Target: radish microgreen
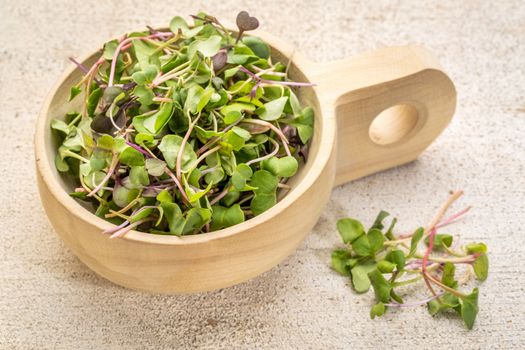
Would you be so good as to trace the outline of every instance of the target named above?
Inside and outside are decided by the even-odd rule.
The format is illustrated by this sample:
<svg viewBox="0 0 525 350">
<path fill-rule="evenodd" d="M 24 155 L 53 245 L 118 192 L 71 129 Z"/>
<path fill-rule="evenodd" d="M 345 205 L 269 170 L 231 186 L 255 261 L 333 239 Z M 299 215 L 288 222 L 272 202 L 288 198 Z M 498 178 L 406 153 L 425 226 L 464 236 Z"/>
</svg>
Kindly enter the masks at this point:
<svg viewBox="0 0 525 350">
<path fill-rule="evenodd" d="M 427 305 L 428 311 L 432 316 L 442 312 L 452 312 L 460 315 L 468 329 L 472 329 L 478 312 L 478 288 L 474 288 L 470 293 L 465 293 L 457 289 L 467 281 L 457 281 L 455 275 L 457 264 L 472 269 L 477 280 L 483 281 L 487 278 L 489 265 L 485 243 L 472 243 L 462 246 L 455 244 L 453 235 L 447 234 L 438 234 L 437 230 L 441 227 L 448 225 L 467 212 L 470 207 L 443 220 L 446 210 L 463 192 L 454 192 L 448 199 L 430 225 L 425 228 L 421 227 L 408 234 L 395 236 L 392 231 L 397 220 L 393 219 L 389 228 L 384 232 L 383 220 L 390 214 L 382 210 L 371 227 L 367 231 L 360 221 L 350 218 L 340 219 L 337 223 L 337 228 L 347 248 L 334 250 L 332 254 L 332 268 L 339 273 L 351 278 L 353 288 L 358 293 L 367 293 L 371 286 L 374 291 L 376 302 L 371 308 L 370 315 L 372 319 L 382 315 L 390 308 L 403 308 Z M 421 301 L 405 303 L 398 292 L 402 287 L 420 282 L 424 281 L 430 293 L 429 297 Z M 425 246 L 424 252 L 417 251 L 420 244 Z"/>
<path fill-rule="evenodd" d="M 51 126 L 60 141 L 55 160 L 57 169 L 76 178 L 78 186 L 71 195 L 80 200 L 91 202 L 96 215 L 117 225 L 105 232 L 114 237 L 121 236 L 134 229 L 155 234 L 184 235 L 203 233 L 235 225 L 262 213 L 277 203 L 279 191 L 290 191 L 286 181 L 293 176 L 304 161 L 314 122 L 312 108 L 301 106 L 294 90 L 312 83 L 289 81 L 285 64 L 273 60 L 269 45 L 257 37 L 243 35 L 259 26 L 258 20 L 242 10 L 237 17 L 238 34 L 234 35 L 214 17 L 203 13 L 192 16 L 194 23 L 190 25 L 181 17 L 173 18 L 167 32 L 148 27 L 147 31 L 130 33 L 106 43 L 100 51 L 100 56 L 90 68 L 71 58 L 83 75 L 79 82 L 70 88 L 69 100 L 80 101 L 80 110 L 68 114 L 65 120 L 53 119 Z"/>
</svg>

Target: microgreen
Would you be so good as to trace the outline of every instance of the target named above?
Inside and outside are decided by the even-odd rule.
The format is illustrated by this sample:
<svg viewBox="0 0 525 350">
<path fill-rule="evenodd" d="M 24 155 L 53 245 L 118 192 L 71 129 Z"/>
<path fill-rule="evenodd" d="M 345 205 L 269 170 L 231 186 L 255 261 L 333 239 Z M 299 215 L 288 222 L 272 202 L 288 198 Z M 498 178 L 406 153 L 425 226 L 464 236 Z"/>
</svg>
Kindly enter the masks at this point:
<svg viewBox="0 0 525 350">
<path fill-rule="evenodd" d="M 333 269 L 342 275 L 351 277 L 353 289 L 358 293 L 367 293 L 371 286 L 374 291 L 376 302 L 371 308 L 370 315 L 372 319 L 383 315 L 392 307 L 415 307 L 427 304 L 429 314 L 435 315 L 441 312 L 452 312 L 459 315 L 468 329 L 472 329 L 478 312 L 478 288 L 474 288 L 471 293 L 467 294 L 457 289 L 467 280 L 456 281 L 455 276 L 457 266 L 466 267 L 472 270 L 477 280 L 484 281 L 488 276 L 489 264 L 486 245 L 482 243 L 470 243 L 460 247 L 450 234 L 437 233 L 438 228 L 449 224 L 467 212 L 468 208 L 446 219 L 442 218 L 448 208 L 463 192 L 459 191 L 452 194 L 432 222 L 427 228 L 420 227 L 410 233 L 397 236 L 392 232 L 397 221 L 394 217 L 387 230 L 383 222 L 390 214 L 381 210 L 370 228 L 366 230 L 360 221 L 350 218 L 344 218 L 337 221 L 337 229 L 346 247 L 337 249 L 332 252 L 331 264 Z M 397 291 L 405 286 L 419 283 L 423 280 L 430 293 L 429 297 L 421 301 L 405 303 Z M 424 241 L 424 251 L 418 249 Z"/>
<path fill-rule="evenodd" d="M 312 86 L 311 83 L 289 81 L 285 64 L 273 60 L 269 45 L 257 37 L 243 34 L 260 26 L 257 19 L 243 10 L 237 17 L 238 32 L 235 36 L 214 17 L 203 13 L 193 16 L 193 24 L 178 16 L 171 19 L 169 31 L 149 30 L 132 33 L 106 43 L 101 50 L 99 59 L 89 68 L 71 58 L 83 75 L 82 79 L 70 89 L 69 99 L 80 106 L 80 112 L 67 113 L 65 120 L 55 119 L 50 122 L 59 142 L 55 163 L 58 170 L 76 177 L 78 186 L 70 196 L 92 203 L 96 215 L 117 225 L 106 232 L 117 238 L 134 229 L 155 234 L 182 235 L 202 233 L 233 226 L 262 213 L 275 205 L 280 191 L 288 191 L 290 187 L 286 183 L 304 162 L 307 145 L 313 134 L 314 117 L 312 107 L 300 105 L 297 88 Z"/>
</svg>

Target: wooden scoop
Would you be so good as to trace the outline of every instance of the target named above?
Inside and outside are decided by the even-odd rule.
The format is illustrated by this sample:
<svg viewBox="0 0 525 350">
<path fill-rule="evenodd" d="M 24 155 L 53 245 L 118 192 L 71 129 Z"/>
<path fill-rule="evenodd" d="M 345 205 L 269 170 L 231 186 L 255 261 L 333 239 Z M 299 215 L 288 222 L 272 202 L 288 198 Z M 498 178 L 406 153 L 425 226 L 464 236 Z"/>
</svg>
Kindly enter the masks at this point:
<svg viewBox="0 0 525 350">
<path fill-rule="evenodd" d="M 35 153 L 38 185 L 43 205 L 54 228 L 67 245 L 83 262 L 100 275 L 120 285 L 145 291 L 167 293 L 186 293 L 212 290 L 229 286 L 248 280 L 268 270 L 286 258 L 299 244 L 316 223 L 334 186 L 414 160 L 443 130 L 451 120 L 455 109 L 456 95 L 454 85 L 433 56 L 424 48 L 416 46 L 401 46 L 381 49 L 355 58 L 325 64 L 312 62 L 295 53 L 289 74 L 292 80 L 313 82 L 317 84 L 314 88 L 301 88 L 298 95 L 303 104 L 313 106 L 315 114 L 314 134 L 307 163 L 289 183 L 293 189 L 268 211 L 241 224 L 215 232 L 183 237 L 157 235 L 133 231 L 118 239 L 111 239 L 101 231 L 113 227 L 67 194 L 75 185 L 67 182 L 55 169 L 54 158 L 56 147 L 51 136 L 50 119 L 63 116 L 72 107 L 66 103 L 70 87 L 80 79 L 81 72 L 71 65 L 47 98 L 38 119 L 35 140 Z M 292 48 L 264 32 L 257 31 L 255 35 L 259 36 L 272 46 L 274 58 L 282 62 L 288 62 Z M 101 55 L 99 50 L 82 60 L 87 65 L 91 64 Z"/>
</svg>

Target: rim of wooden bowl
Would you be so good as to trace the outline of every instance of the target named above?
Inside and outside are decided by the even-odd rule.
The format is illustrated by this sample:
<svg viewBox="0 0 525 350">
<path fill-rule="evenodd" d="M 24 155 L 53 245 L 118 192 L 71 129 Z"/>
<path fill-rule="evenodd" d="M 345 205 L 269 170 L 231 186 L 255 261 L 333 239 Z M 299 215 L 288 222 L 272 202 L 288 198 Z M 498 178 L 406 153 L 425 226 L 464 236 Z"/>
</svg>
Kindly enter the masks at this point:
<svg viewBox="0 0 525 350">
<path fill-rule="evenodd" d="M 320 116 L 316 118 L 316 124 L 322 120 L 321 131 L 319 138 L 317 152 L 314 157 L 309 158 L 307 162 L 313 162 L 296 186 L 272 207 L 263 213 L 240 224 L 220 230 L 194 235 L 183 236 L 165 235 L 157 235 L 135 230 L 130 231 L 117 239 L 122 239 L 152 244 L 177 245 L 195 244 L 212 241 L 239 234 L 272 219 L 275 215 L 287 207 L 294 204 L 296 199 L 316 182 L 327 163 L 333 150 L 336 133 L 333 119 L 323 115 L 323 106 L 319 105 Z M 36 164 L 43 182 L 50 192 L 54 196 L 65 206 L 70 214 L 97 227 L 101 232 L 115 226 L 114 225 L 95 215 L 69 195 L 58 180 L 59 173 L 52 171 L 51 167 L 52 163 L 47 155 L 46 148 L 45 130 L 49 127 L 48 115 L 53 98 L 68 76 L 78 69 L 71 63 L 53 86 L 44 101 L 37 120 L 34 142 Z M 290 46 L 278 38 L 264 31 L 258 30 L 249 33 L 261 38 L 271 46 L 272 50 L 276 50 L 286 57 L 292 57 L 294 66 L 307 77 L 309 72 L 305 72 L 312 63 L 299 54 Z M 82 58 L 81 63 L 96 53 L 101 48 L 98 48 Z M 316 87 L 312 87 L 314 96 L 318 100 L 319 92 Z"/>
</svg>

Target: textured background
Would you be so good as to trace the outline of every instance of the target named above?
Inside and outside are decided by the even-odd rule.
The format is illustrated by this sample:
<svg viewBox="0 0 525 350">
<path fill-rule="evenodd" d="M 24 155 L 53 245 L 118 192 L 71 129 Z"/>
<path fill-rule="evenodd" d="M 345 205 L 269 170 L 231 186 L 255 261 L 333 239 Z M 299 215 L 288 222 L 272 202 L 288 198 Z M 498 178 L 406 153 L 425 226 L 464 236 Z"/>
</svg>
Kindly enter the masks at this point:
<svg viewBox="0 0 525 350">
<path fill-rule="evenodd" d="M 523 1 L 428 1 L 318 1 L 296 2 L 274 1 L 220 1 L 202 3 L 197 1 L 56 1 L 0 0 L 0 168 L 0 348 L 7 349 L 206 348 L 411 348 L 519 348 L 525 344 L 523 243 L 525 175 L 525 7 Z M 318 224 L 295 254 L 277 267 L 254 280 L 235 287 L 211 293 L 188 296 L 147 295 L 120 288 L 99 277 L 84 266 L 62 245 L 48 222 L 40 204 L 35 184 L 32 143 L 34 123 L 42 100 L 67 63 L 68 55 L 78 56 L 110 38 L 150 23 L 167 23 L 173 14 L 193 14 L 200 8 L 229 21 L 242 8 L 258 16 L 264 29 L 282 37 L 314 60 L 326 61 L 348 57 L 386 45 L 416 43 L 425 45 L 438 55 L 458 88 L 458 113 L 447 130 L 416 162 L 336 188 Z M 467 194 L 455 208 L 472 203 L 474 210 L 453 228 L 466 240 L 485 240 L 490 247 L 491 275 L 481 288 L 479 316 L 474 331 L 467 332 L 456 317 L 430 317 L 424 307 L 391 312 L 375 322 L 367 318 L 372 297 L 354 295 L 348 281 L 328 269 L 330 250 L 340 242 L 334 228 L 336 218 L 346 214 L 371 222 L 379 209 L 386 209 L 401 218 L 401 226 L 407 229 L 429 221 L 449 190 L 463 188 Z"/>
</svg>

